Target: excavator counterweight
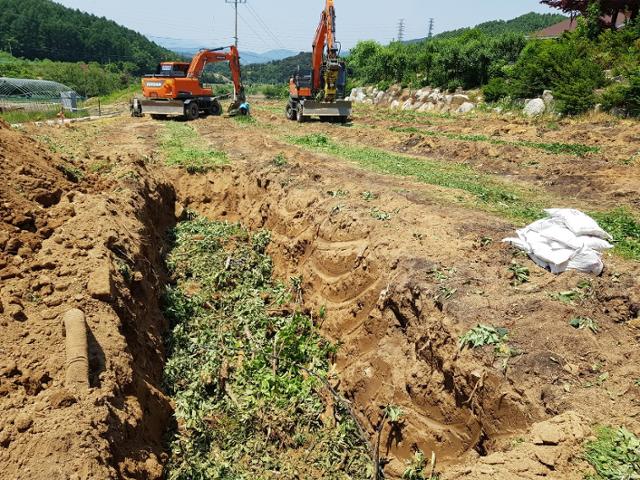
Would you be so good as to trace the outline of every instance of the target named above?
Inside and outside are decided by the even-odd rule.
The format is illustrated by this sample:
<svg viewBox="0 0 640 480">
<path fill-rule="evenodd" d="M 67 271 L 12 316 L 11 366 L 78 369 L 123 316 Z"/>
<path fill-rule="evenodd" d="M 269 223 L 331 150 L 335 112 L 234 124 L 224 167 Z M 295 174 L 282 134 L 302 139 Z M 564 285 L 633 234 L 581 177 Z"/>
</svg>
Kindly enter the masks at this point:
<svg viewBox="0 0 640 480">
<path fill-rule="evenodd" d="M 202 114 L 219 115 L 223 112 L 220 102 L 221 97 L 214 96 L 212 89 L 202 86 L 201 76 L 207 64 L 228 61 L 232 75 L 234 87 L 233 102 L 228 110 L 244 114 L 249 112 L 245 109 L 240 107 L 246 100 L 241 74 L 239 52 L 235 46 L 225 48 L 202 50 L 196 54 L 190 63 L 182 62 L 164 62 L 160 64 L 154 74 L 144 76 L 142 83 L 143 98 L 134 98 L 131 108 L 132 116 L 141 116 L 148 113 L 154 118 L 163 118 L 171 115 L 176 116 L 183 116 L 189 120 L 197 119 Z"/>
<path fill-rule="evenodd" d="M 290 96 L 286 109 L 286 115 L 288 119 L 302 122 L 311 117 L 319 117 L 323 120 L 345 123 L 352 114 L 352 103 L 345 100 L 347 78 L 346 65 L 340 58 L 340 44 L 336 40 L 336 18 L 334 0 L 326 0 L 326 4 L 324 9 L 314 38 L 312 54 L 312 67 L 310 72 L 303 72 L 299 70 L 291 77 L 289 86 Z"/>
</svg>

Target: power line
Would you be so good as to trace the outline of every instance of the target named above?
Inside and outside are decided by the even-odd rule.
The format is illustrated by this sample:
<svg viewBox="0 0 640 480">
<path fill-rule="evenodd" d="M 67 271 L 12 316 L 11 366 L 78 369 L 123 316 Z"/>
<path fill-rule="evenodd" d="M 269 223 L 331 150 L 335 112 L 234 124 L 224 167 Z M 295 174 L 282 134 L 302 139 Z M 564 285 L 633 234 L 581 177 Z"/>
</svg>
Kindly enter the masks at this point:
<svg viewBox="0 0 640 480">
<path fill-rule="evenodd" d="M 398 23 L 398 32 L 397 39 L 400 43 L 404 40 L 405 26 L 405 19 L 400 19 Z"/>
<path fill-rule="evenodd" d="M 274 41 L 276 45 L 280 48 L 286 48 L 282 44 L 277 36 L 273 32 L 268 25 L 262 18 L 256 10 L 249 4 L 247 4 L 248 9 L 251 15 L 255 18 L 258 23 L 265 31 Z"/>
</svg>

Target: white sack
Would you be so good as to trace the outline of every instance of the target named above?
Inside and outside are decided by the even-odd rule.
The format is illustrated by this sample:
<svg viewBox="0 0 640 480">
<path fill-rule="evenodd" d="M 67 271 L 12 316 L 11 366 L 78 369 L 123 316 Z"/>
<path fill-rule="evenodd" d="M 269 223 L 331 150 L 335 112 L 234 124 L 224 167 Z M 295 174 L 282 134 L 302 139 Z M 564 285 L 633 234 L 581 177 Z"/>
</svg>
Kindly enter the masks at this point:
<svg viewBox="0 0 640 480">
<path fill-rule="evenodd" d="M 600 228 L 595 220 L 580 211 L 572 209 L 550 209 L 546 210 L 550 217 L 534 222 L 523 229 L 517 230 L 517 238 L 507 238 L 503 240 L 526 252 L 536 264 L 556 274 L 561 273 L 569 269 L 598 275 L 603 271 L 604 265 L 601 258 L 601 252 L 614 247 L 606 240 L 612 240 L 612 236 Z"/>
</svg>

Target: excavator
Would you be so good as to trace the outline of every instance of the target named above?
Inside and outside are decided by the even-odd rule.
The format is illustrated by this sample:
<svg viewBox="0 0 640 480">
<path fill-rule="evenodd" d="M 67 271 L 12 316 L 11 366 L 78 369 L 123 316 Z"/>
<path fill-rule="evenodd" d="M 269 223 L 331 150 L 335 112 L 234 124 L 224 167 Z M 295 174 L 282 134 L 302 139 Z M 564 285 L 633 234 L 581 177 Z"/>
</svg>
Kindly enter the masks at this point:
<svg viewBox="0 0 640 480">
<path fill-rule="evenodd" d="M 325 121 L 346 123 L 352 112 L 352 103 L 344 100 L 347 80 L 346 64 L 340 58 L 340 43 L 336 41 L 336 16 L 334 4 L 334 0 L 326 0 L 326 6 L 322 13 L 313 43 L 312 58 L 312 68 L 310 72 L 303 72 L 299 69 L 291 78 L 289 84 L 290 98 L 286 108 L 286 115 L 288 119 L 303 122 L 312 117 L 316 116 Z"/>
<path fill-rule="evenodd" d="M 248 114 L 248 107 L 246 103 L 246 97 L 241 77 L 240 56 L 238 50 L 235 46 L 200 50 L 193 58 L 191 63 L 179 62 L 164 62 L 159 64 L 155 74 L 145 75 L 142 80 L 143 98 L 135 98 L 132 103 L 131 110 L 133 116 L 142 116 L 149 113 L 153 119 L 162 119 L 170 115 L 181 116 L 189 120 L 197 119 L 201 114 L 214 115 L 222 115 L 221 97 L 214 96 L 212 89 L 203 87 L 201 80 L 201 76 L 207 64 L 211 63 L 228 61 L 230 66 L 234 88 L 233 101 L 229 108 L 229 113 L 244 115 Z"/>
</svg>

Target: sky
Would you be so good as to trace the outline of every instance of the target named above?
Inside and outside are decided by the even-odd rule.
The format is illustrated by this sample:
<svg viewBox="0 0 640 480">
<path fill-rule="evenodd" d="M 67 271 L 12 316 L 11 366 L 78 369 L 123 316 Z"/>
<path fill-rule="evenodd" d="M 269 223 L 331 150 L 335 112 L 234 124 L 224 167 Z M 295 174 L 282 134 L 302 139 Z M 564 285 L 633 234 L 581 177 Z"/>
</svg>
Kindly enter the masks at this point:
<svg viewBox="0 0 640 480">
<path fill-rule="evenodd" d="M 502 19 L 507 20 L 531 11 L 544 13 L 555 11 L 534 0 L 451 0 L 447 2 L 432 0 L 335 0 L 337 19 L 337 37 L 345 49 L 351 49 L 359 40 L 372 39 L 385 43 L 397 38 L 399 19 L 405 20 L 405 39 L 420 38 L 427 36 L 429 19 L 434 17 L 434 33 L 475 25 L 489 20 Z M 193 46 L 213 48 L 233 44 L 234 26 L 234 8 L 224 0 L 109 0 L 54 0 L 64 5 L 111 19 L 144 35 L 191 41 Z M 325 0 L 246 0 L 245 4 L 238 5 L 240 49 L 260 53 L 274 49 L 284 49 L 296 51 L 309 51 Z"/>
</svg>

